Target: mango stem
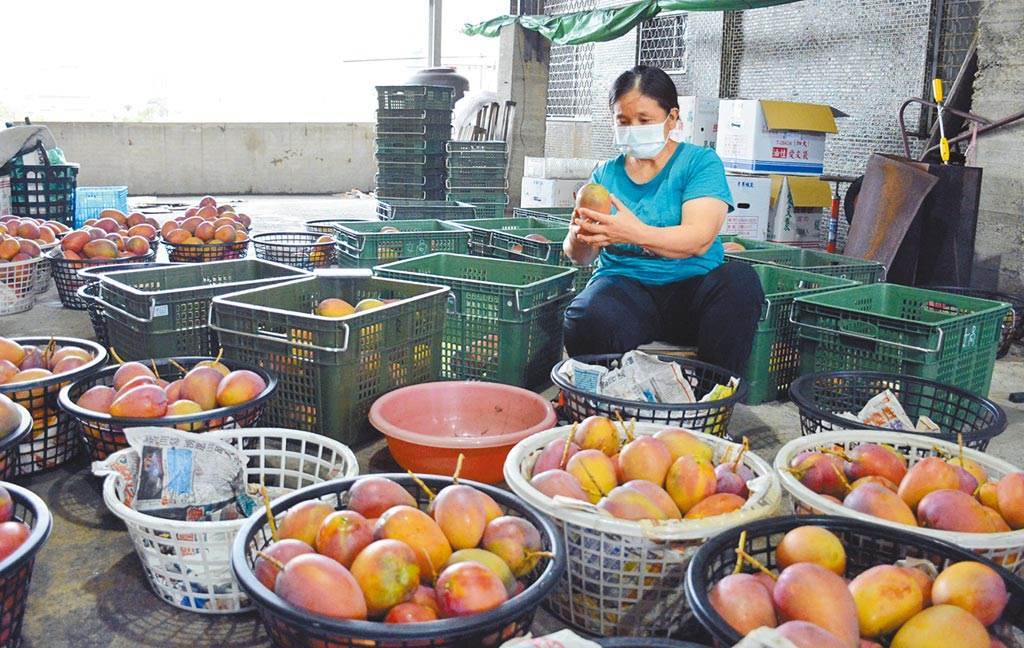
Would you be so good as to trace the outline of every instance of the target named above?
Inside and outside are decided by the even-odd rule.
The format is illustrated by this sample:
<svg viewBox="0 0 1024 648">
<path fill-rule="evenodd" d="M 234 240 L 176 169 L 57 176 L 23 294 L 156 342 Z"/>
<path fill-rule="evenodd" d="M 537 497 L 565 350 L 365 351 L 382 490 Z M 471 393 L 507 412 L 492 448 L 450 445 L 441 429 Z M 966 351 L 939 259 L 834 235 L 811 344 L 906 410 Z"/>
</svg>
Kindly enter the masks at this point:
<svg viewBox="0 0 1024 648">
<path fill-rule="evenodd" d="M 744 529 L 740 534 L 739 541 L 735 551 L 737 557 L 737 561 L 732 573 L 735 574 L 741 573 L 744 562 L 744 558 L 746 539 L 746 532 Z"/>
<path fill-rule="evenodd" d="M 464 458 L 464 454 L 460 452 L 457 459 L 457 463 L 452 477 L 454 484 L 458 484 L 459 477 L 463 464 Z"/>
<path fill-rule="evenodd" d="M 577 427 L 577 423 L 573 422 L 570 430 L 566 437 L 559 465 L 559 469 L 564 469 L 568 459 L 569 450 L 576 432 Z"/>
<path fill-rule="evenodd" d="M 182 365 L 172 358 L 168 360 L 172 365 L 184 374 L 187 374 L 189 370 L 182 366 Z"/>
<path fill-rule="evenodd" d="M 273 565 L 279 570 L 283 570 L 285 566 L 282 562 L 271 556 L 262 551 L 257 551 L 256 555 L 265 560 Z"/>
<path fill-rule="evenodd" d="M 416 475 L 411 471 L 406 471 L 412 479 L 425 493 L 428 497 L 431 502 L 436 498 L 436 494 Z"/>
<path fill-rule="evenodd" d="M 763 573 L 769 576 L 774 581 L 778 581 L 778 576 L 773 572 L 767 568 L 759 561 L 744 550 L 740 549 L 739 551 L 743 559 L 750 564 Z"/>
<path fill-rule="evenodd" d="M 742 442 L 742 446 L 735 460 L 733 461 L 732 472 L 736 472 L 744 454 L 749 450 L 749 440 L 747 436 L 744 436 Z"/>
<path fill-rule="evenodd" d="M 151 363 L 152 369 L 154 374 L 157 379 L 161 379 L 154 359 L 151 359 Z"/>
<path fill-rule="evenodd" d="M 261 494 L 265 507 L 265 512 L 271 533 L 272 541 L 277 542 L 278 540 L 278 532 L 275 519 L 271 510 L 270 499 L 265 484 L 261 482 L 260 486 Z"/>
<path fill-rule="evenodd" d="M 115 361 L 119 364 L 124 364 L 125 361 L 118 355 L 114 347 L 111 345 L 110 350 L 111 355 Z"/>
</svg>

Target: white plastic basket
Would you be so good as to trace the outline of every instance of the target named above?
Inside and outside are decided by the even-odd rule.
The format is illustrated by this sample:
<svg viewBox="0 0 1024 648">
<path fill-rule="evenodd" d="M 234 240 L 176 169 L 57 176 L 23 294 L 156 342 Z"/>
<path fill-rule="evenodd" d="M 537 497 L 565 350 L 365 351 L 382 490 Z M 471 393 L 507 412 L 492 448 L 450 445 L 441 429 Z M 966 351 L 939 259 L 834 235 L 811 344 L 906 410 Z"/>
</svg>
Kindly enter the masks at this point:
<svg viewBox="0 0 1024 648">
<path fill-rule="evenodd" d="M 18 313 L 30 310 L 34 304 L 36 292 L 36 281 L 41 267 L 40 262 L 46 258 L 42 256 L 21 261 L 0 263 L 0 315 L 6 315 Z"/>
<path fill-rule="evenodd" d="M 154 592 L 168 604 L 193 612 L 216 614 L 244 612 L 251 608 L 251 602 L 236 582 L 230 568 L 230 552 L 233 540 L 244 519 L 212 522 L 191 522 L 168 520 L 138 512 L 124 504 L 124 482 L 113 473 L 106 478 L 103 489 L 104 502 L 112 513 L 124 521 Z M 269 489 L 289 491 L 333 479 L 358 475 L 358 465 L 354 453 L 341 443 L 313 433 L 277 428 L 246 428 L 203 433 L 204 439 L 217 439 L 238 446 L 250 461 L 245 472 L 248 483 L 263 483 Z M 113 455 L 135 451 L 127 448 Z M 255 514 L 264 514 L 261 506 Z"/>
<path fill-rule="evenodd" d="M 843 430 L 816 434 L 797 438 L 784 445 L 775 457 L 774 465 L 784 489 L 792 496 L 794 511 L 798 514 L 825 514 L 842 516 L 940 539 L 980 554 L 1016 573 L 1024 573 L 1024 530 L 998 533 L 965 533 L 923 528 L 898 523 L 858 512 L 829 500 L 801 484 L 788 470 L 792 461 L 800 452 L 838 446 L 847 450 L 866 443 L 885 444 L 894 448 L 907 459 L 909 466 L 924 458 L 940 455 L 940 451 L 955 456 L 959 453 L 958 445 L 930 437 L 899 432 L 878 432 L 863 430 Z M 973 460 L 983 467 L 991 479 L 998 479 L 1009 473 L 1021 471 L 1007 462 L 975 450 L 963 448 L 964 457 Z"/>
<path fill-rule="evenodd" d="M 50 286 L 52 274 L 50 262 L 45 262 L 38 265 L 36 280 L 35 278 L 34 288 L 37 294 L 42 294 L 46 292 Z M 61 243 L 56 242 L 40 246 L 42 254 L 44 258 L 49 252 L 57 247 Z"/>
<path fill-rule="evenodd" d="M 680 632 L 695 622 L 686 602 L 684 587 L 686 569 L 692 556 L 704 540 L 729 527 L 746 524 L 775 514 L 781 503 L 781 489 L 776 475 L 767 462 L 750 452 L 745 453 L 743 462 L 757 477 L 748 484 L 751 494 L 743 509 L 706 519 L 659 522 L 638 522 L 613 518 L 588 503 L 546 496 L 528 484 L 533 465 L 542 449 L 553 440 L 565 437 L 571 428 L 564 426 L 533 435 L 514 446 L 504 463 L 504 477 L 510 489 L 525 501 L 551 517 L 563 535 L 568 555 L 567 571 L 545 604 L 547 610 L 568 624 L 592 633 L 605 636 L 669 636 Z M 694 432 L 695 436 L 713 447 L 715 461 L 721 459 L 730 447 L 734 457 L 740 446 L 721 438 Z M 642 423 L 636 426 L 636 435 L 653 435 L 666 426 Z"/>
</svg>

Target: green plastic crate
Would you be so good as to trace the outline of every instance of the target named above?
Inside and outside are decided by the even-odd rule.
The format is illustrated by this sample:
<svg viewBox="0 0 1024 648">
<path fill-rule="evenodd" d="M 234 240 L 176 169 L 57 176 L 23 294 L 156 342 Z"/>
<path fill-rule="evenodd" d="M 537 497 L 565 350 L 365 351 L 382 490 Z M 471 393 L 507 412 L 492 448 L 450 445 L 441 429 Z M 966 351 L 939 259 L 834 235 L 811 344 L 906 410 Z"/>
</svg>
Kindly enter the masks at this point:
<svg viewBox="0 0 1024 648">
<path fill-rule="evenodd" d="M 878 262 L 859 259 L 842 255 L 787 246 L 779 249 L 760 249 L 726 254 L 727 259 L 753 264 L 770 264 L 782 267 L 849 279 L 863 283 L 872 283 L 885 281 L 886 268 Z"/>
<path fill-rule="evenodd" d="M 110 344 L 124 360 L 135 360 L 189 356 L 216 355 L 219 346 L 208 326 L 208 312 L 212 297 L 243 289 L 291 280 L 310 275 L 306 271 L 277 263 L 252 259 L 243 259 L 197 264 L 184 264 L 137 270 L 128 270 L 106 273 L 99 278 L 100 286 L 97 301 L 104 311 Z"/>
<path fill-rule="evenodd" d="M 530 217 L 562 222 L 567 223 L 572 219 L 573 208 L 567 207 L 546 207 L 542 208 L 538 207 L 529 208 L 520 206 L 513 208 L 512 217 Z"/>
<path fill-rule="evenodd" d="M 576 266 L 563 252 L 563 242 L 568 232 L 568 226 L 552 227 L 549 223 L 542 227 L 491 231 L 490 240 L 478 245 L 474 242 L 474 253 L 492 257 L 577 268 L 575 289 L 578 293 L 585 288 L 594 272 L 594 265 L 582 267 Z M 526 237 L 531 235 L 541 235 L 547 238 L 548 242 L 531 240 Z"/>
<path fill-rule="evenodd" d="M 564 310 L 573 294 L 573 269 L 546 265 L 451 254 L 435 254 L 379 266 L 374 270 L 379 276 L 446 285 L 450 287 L 442 349 L 441 377 L 449 379 L 479 379 L 527 387 L 536 386 L 548 381 L 551 368 L 562 357 L 562 326 Z"/>
<path fill-rule="evenodd" d="M 494 256 L 486 254 L 479 250 L 473 250 L 474 245 L 481 248 L 490 244 L 490 234 L 494 231 L 517 230 L 527 228 L 546 228 L 559 226 L 560 221 L 554 221 L 533 217 L 501 217 L 497 218 L 479 218 L 475 219 L 450 221 L 471 231 L 470 246 L 470 253 L 479 256 Z"/>
<path fill-rule="evenodd" d="M 445 156 L 444 140 L 425 139 L 422 135 L 410 134 L 388 134 L 378 133 L 375 142 L 376 155 L 410 155 Z"/>
<path fill-rule="evenodd" d="M 390 111 L 399 110 L 430 110 L 451 111 L 454 101 L 454 89 L 449 86 L 403 85 L 401 86 L 376 86 L 378 97 L 378 110 Z"/>
<path fill-rule="evenodd" d="M 401 220 L 382 222 L 354 223 L 341 224 L 335 228 L 334 234 L 337 244 L 338 266 L 368 268 L 383 263 L 440 252 L 468 253 L 471 232 L 462 226 L 443 220 L 428 219 L 424 220 Z M 398 232 L 380 232 L 385 227 L 398 229 Z"/>
<path fill-rule="evenodd" d="M 405 220 L 426 219 L 449 220 L 477 218 L 477 214 L 474 206 L 467 203 L 443 200 L 416 200 L 388 199 L 378 201 L 376 208 L 377 215 L 384 220 Z"/>
<path fill-rule="evenodd" d="M 796 299 L 793 314 L 800 335 L 801 373 L 849 370 L 867 370 L 911 375 L 958 387 L 982 396 L 988 393 L 997 349 L 1000 343 L 1002 322 L 1011 305 L 1007 303 L 885 283 L 859 286 Z"/>
<path fill-rule="evenodd" d="M 403 386 L 437 379 L 446 302 L 449 288 L 372 277 L 367 269 L 343 273 L 325 274 L 286 283 L 215 297 L 211 310 L 212 325 L 220 337 L 225 357 L 265 368 L 278 378 L 277 394 L 264 412 L 263 425 L 310 431 L 350 444 L 360 443 L 375 436 L 366 416 L 373 402 L 383 394 Z M 363 299 L 397 300 L 384 306 L 342 318 L 328 318 L 312 314 L 317 304 L 327 297 L 342 298 L 354 304 Z"/>
<path fill-rule="evenodd" d="M 749 388 L 746 403 L 752 405 L 784 398 L 789 385 L 798 375 L 800 366 L 799 343 L 796 326 L 790 320 L 794 298 L 858 285 L 857 281 L 768 265 L 753 265 L 753 269 L 758 276 L 765 296 L 744 378 Z"/>
<path fill-rule="evenodd" d="M 717 239 L 723 244 L 731 242 L 738 243 L 744 246 L 747 251 L 769 249 L 793 249 L 793 247 L 782 243 L 751 239 L 737 235 L 731 234 L 720 234 Z"/>
</svg>

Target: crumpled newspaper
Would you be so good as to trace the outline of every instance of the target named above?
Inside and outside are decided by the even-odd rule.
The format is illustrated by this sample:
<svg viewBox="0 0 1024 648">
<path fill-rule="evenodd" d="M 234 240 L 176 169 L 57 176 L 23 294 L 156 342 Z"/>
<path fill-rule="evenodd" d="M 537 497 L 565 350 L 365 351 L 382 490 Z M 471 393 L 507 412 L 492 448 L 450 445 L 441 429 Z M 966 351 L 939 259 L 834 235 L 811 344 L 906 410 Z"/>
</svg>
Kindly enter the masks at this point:
<svg viewBox="0 0 1024 648">
<path fill-rule="evenodd" d="M 780 634 L 773 628 L 762 626 L 750 632 L 739 642 L 735 644 L 733 648 L 797 648 L 797 646 Z"/>
<path fill-rule="evenodd" d="M 125 485 L 124 503 L 137 511 L 166 519 L 190 521 L 213 521 L 246 518 L 259 504 L 247 487 L 244 470 L 247 460 L 241 451 L 227 443 L 170 428 L 150 427 L 125 429 L 125 437 L 132 452 L 117 453 L 104 460 L 93 463 L 92 470 L 97 477 L 115 473 Z"/>
<path fill-rule="evenodd" d="M 590 365 L 571 359 L 564 363 L 559 370 L 560 374 L 582 391 L 637 402 L 676 404 L 697 402 L 690 382 L 684 374 L 682 366 L 674 362 L 666 362 L 640 351 L 630 351 L 623 355 L 618 369 L 611 369 L 595 365 Z"/>
<path fill-rule="evenodd" d="M 923 415 L 919 416 L 916 423 L 912 422 L 894 393 L 887 389 L 870 399 L 866 405 L 856 414 L 849 412 L 842 412 L 836 415 L 840 417 L 872 426 L 901 431 L 910 431 L 927 434 L 941 433 L 941 428 L 927 416 Z"/>
</svg>

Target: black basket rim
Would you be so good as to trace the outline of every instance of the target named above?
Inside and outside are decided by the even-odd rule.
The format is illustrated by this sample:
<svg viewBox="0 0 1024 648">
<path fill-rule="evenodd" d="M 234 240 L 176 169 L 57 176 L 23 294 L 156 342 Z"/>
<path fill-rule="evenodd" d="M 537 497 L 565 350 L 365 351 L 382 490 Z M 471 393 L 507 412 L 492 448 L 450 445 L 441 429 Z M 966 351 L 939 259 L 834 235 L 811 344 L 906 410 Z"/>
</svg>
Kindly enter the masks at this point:
<svg viewBox="0 0 1024 648">
<path fill-rule="evenodd" d="M 539 606 L 557 584 L 567 565 L 566 551 L 560 534 L 552 521 L 530 505 L 508 491 L 470 480 L 460 479 L 459 483 L 472 486 L 492 497 L 499 504 L 511 508 L 534 525 L 548 541 L 554 554 L 538 578 L 523 591 L 498 608 L 472 616 L 411 624 L 386 624 L 382 622 L 334 619 L 303 610 L 283 600 L 257 580 L 247 560 L 248 545 L 266 521 L 265 509 L 261 508 L 253 513 L 238 530 L 231 549 L 231 570 L 242 588 L 259 608 L 269 608 L 292 624 L 338 635 L 378 641 L 411 641 L 435 639 L 440 636 L 456 638 L 503 627 L 522 614 L 524 610 Z M 365 475 L 333 480 L 305 487 L 275 500 L 270 505 L 275 516 L 299 502 L 346 490 Z M 435 491 L 454 483 L 450 477 L 422 474 L 417 477 Z M 383 477 L 407 486 L 416 484 L 407 473 L 375 473 L 373 477 Z"/>
<path fill-rule="evenodd" d="M 33 336 L 8 338 L 20 344 L 48 344 L 51 339 L 63 346 L 74 346 L 85 347 L 93 353 L 93 359 L 84 365 L 71 371 L 32 381 L 27 381 L 0 385 L 0 393 L 8 393 L 49 387 L 55 384 L 74 382 L 94 373 L 106 363 L 108 353 L 105 348 L 98 343 L 88 339 L 57 336 Z"/>
<path fill-rule="evenodd" d="M 251 401 L 237 405 L 226 407 L 219 407 L 195 414 L 163 417 L 159 418 L 120 418 L 79 407 L 72 399 L 71 392 L 77 390 L 84 390 L 95 385 L 96 381 L 116 372 L 120 365 L 111 365 L 93 374 L 66 385 L 59 392 L 58 399 L 59 407 L 82 422 L 94 422 L 123 428 L 145 426 L 171 427 L 180 423 L 192 423 L 229 416 L 252 409 L 268 400 L 276 389 L 278 382 L 276 377 L 263 369 L 232 360 L 221 359 L 220 362 L 232 370 L 245 369 L 258 374 L 266 383 L 265 389 Z M 205 360 L 215 360 L 210 356 L 186 356 L 173 359 L 181 364 L 193 364 Z M 159 367 L 173 366 L 168 358 L 140 361 L 148 366 L 152 361 Z"/>
<path fill-rule="evenodd" d="M 726 384 L 731 377 L 739 378 L 738 386 L 733 394 L 723 399 L 701 402 L 673 404 L 651 403 L 625 400 L 584 391 L 568 383 L 559 373 L 559 369 L 570 359 L 589 364 L 595 361 L 603 361 L 621 359 L 622 354 L 591 354 L 577 356 L 559 361 L 551 370 L 550 377 L 553 383 L 560 389 L 573 395 L 616 406 L 620 408 L 639 409 L 662 411 L 697 411 L 730 407 L 745 400 L 749 388 L 745 379 L 719 366 L 697 360 L 659 354 L 654 354 L 659 360 L 673 362 L 684 367 L 696 368 L 712 372 L 717 376 L 726 378 L 720 384 Z"/>
<path fill-rule="evenodd" d="M 64 258 L 63 251 L 60 247 L 56 247 L 48 252 L 45 256 L 49 259 L 51 264 L 55 267 L 66 266 L 73 264 L 83 264 L 87 266 L 102 266 L 148 262 L 155 258 L 156 254 L 156 250 L 151 248 L 147 254 L 141 256 L 125 257 L 119 257 L 116 259 L 89 259 L 85 258 L 77 260 L 71 260 Z M 78 272 L 86 268 L 77 268 Z"/>
<path fill-rule="evenodd" d="M 161 242 L 167 247 L 169 252 L 173 252 L 176 248 L 186 251 L 202 251 L 211 250 L 216 251 L 221 250 L 240 251 L 245 249 L 250 242 L 251 236 L 247 234 L 247 238 L 242 241 L 235 241 L 228 243 L 212 244 L 208 243 L 200 244 L 175 244 L 171 243 L 161 236 Z"/>
<path fill-rule="evenodd" d="M 868 425 L 827 412 L 814 403 L 810 394 L 818 380 L 841 379 L 860 379 L 871 380 L 876 379 L 890 382 L 911 383 L 951 393 L 962 399 L 977 402 L 995 417 L 993 421 L 985 430 L 962 433 L 967 437 L 973 439 L 991 439 L 1001 434 L 1009 424 L 1005 411 L 1001 406 L 986 397 L 977 395 L 962 388 L 910 375 L 871 371 L 838 371 L 810 373 L 800 376 L 791 382 L 788 391 L 789 398 L 798 408 L 801 414 L 831 423 L 841 429 L 859 429 L 893 433 L 893 429 Z M 942 432 L 932 436 L 946 440 L 956 441 L 957 432 Z"/>
<path fill-rule="evenodd" d="M 0 580 L 9 578 L 27 562 L 33 559 L 35 555 L 48 539 L 52 529 L 52 515 L 42 499 L 27 488 L 8 482 L 2 482 L 0 484 L 10 492 L 13 501 L 18 502 L 32 510 L 35 519 L 29 536 L 24 543 L 0 563 Z"/>
<path fill-rule="evenodd" d="M 86 268 L 82 268 L 77 271 L 79 276 L 84 278 L 98 280 L 98 275 L 125 270 L 141 270 L 150 268 L 184 265 L 177 262 L 131 262 L 129 263 L 119 263 L 107 264 Z"/>
<path fill-rule="evenodd" d="M 314 232 L 294 230 L 296 231 L 269 232 L 257 234 L 250 236 L 250 240 L 252 240 L 254 247 L 304 248 L 317 247 L 329 247 L 335 244 L 334 240 L 327 242 L 316 242 L 316 239 L 326 235 Z M 308 243 L 280 242 L 262 239 L 282 236 L 297 236 L 306 237 L 312 240 Z"/>
<path fill-rule="evenodd" d="M 34 424 L 33 416 L 29 410 L 20 404 L 12 401 L 16 409 L 20 416 L 20 423 L 10 432 L 0 439 L 0 452 L 8 449 L 13 445 L 21 442 L 30 432 Z"/>
<path fill-rule="evenodd" d="M 1024 600 L 1024 581 L 993 561 L 951 543 L 926 536 L 917 535 L 910 532 L 838 516 L 813 515 L 809 516 L 790 515 L 765 519 L 740 527 L 729 528 L 710 538 L 696 551 L 688 567 L 685 584 L 686 598 L 695 616 L 703 627 L 717 640 L 729 646 L 743 639 L 712 607 L 707 597 L 712 585 L 705 576 L 702 566 L 722 554 L 734 552 L 741 532 L 747 533 L 748 538 L 757 538 L 788 531 L 796 527 L 808 525 L 872 535 L 888 542 L 919 547 L 929 552 L 946 556 L 951 560 L 979 562 L 995 570 L 1003 579 L 1011 595 Z"/>
</svg>

